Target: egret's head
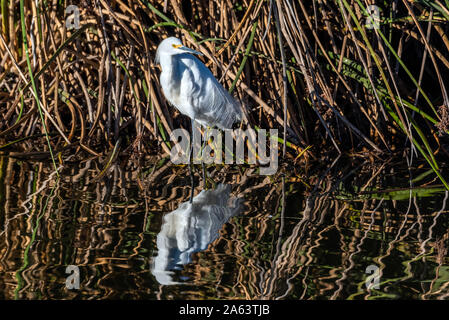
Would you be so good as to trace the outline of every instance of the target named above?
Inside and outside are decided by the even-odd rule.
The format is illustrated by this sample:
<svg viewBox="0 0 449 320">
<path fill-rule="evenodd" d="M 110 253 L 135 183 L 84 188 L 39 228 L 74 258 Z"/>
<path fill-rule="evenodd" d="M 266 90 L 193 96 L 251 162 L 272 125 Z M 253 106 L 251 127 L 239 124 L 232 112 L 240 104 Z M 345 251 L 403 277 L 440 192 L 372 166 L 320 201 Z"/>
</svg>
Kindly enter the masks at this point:
<svg viewBox="0 0 449 320">
<path fill-rule="evenodd" d="M 184 46 L 181 41 L 177 38 L 173 37 L 169 37 L 169 38 L 164 39 L 159 45 L 156 52 L 155 62 L 160 64 L 160 57 L 163 55 L 175 55 L 184 53 L 188 53 L 202 55 L 202 53 Z"/>
</svg>

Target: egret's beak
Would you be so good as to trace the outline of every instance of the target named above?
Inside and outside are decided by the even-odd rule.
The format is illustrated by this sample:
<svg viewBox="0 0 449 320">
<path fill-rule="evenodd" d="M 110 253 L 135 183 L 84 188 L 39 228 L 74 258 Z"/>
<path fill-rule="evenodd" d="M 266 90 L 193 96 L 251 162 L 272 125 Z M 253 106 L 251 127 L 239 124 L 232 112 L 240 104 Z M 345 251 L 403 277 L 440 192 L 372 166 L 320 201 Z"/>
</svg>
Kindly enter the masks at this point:
<svg viewBox="0 0 449 320">
<path fill-rule="evenodd" d="M 178 49 L 184 52 L 198 55 L 202 56 L 203 54 L 200 52 L 184 46 L 180 46 L 179 48 L 178 46 Z"/>
</svg>

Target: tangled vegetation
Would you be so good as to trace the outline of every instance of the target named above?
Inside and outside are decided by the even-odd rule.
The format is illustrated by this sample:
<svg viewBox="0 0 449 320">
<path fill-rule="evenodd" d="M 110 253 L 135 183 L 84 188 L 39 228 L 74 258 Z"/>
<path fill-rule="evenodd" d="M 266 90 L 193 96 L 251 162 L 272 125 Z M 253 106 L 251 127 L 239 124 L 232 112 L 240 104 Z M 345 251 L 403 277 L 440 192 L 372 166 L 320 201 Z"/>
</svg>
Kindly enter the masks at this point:
<svg viewBox="0 0 449 320">
<path fill-rule="evenodd" d="M 426 160 L 444 186 L 449 189 L 441 168 L 448 156 L 449 100 L 446 85 L 449 73 L 449 0 L 384 1 L 362 0 L 324 0 L 302 1 L 281 0 L 211 1 L 158 0 L 107 0 L 61 1 L 1 0 L 0 63 L 0 151 L 24 158 L 52 160 L 55 164 L 73 156 L 81 158 L 121 154 L 141 158 L 145 155 L 169 153 L 171 131 L 181 126 L 188 128 L 187 119 L 166 103 L 159 85 L 159 67 L 153 63 L 157 44 L 167 36 L 179 36 L 186 45 L 202 52 L 204 61 L 228 90 L 243 103 L 246 125 L 257 128 L 278 128 L 284 158 L 299 162 L 307 146 L 306 158 L 317 159 L 330 152 L 379 157 L 392 154 L 404 156 L 411 162 L 418 157 Z M 80 13 L 79 26 L 72 11 L 65 9 L 74 4 Z"/>
</svg>

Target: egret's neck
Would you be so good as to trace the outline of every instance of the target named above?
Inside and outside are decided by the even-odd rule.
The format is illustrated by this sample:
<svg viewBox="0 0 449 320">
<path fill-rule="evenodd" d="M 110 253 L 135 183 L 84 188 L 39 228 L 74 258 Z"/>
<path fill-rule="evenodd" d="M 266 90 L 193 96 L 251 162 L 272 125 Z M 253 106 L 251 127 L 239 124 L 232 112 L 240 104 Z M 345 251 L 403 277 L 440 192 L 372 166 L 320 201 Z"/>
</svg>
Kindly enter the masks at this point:
<svg viewBox="0 0 449 320">
<path fill-rule="evenodd" d="M 166 74 L 171 76 L 171 75 L 176 73 L 176 70 L 177 66 L 173 58 L 175 56 L 171 55 L 164 55 L 159 58 L 160 59 L 160 63 L 162 70 L 163 73 L 167 73 Z"/>
</svg>

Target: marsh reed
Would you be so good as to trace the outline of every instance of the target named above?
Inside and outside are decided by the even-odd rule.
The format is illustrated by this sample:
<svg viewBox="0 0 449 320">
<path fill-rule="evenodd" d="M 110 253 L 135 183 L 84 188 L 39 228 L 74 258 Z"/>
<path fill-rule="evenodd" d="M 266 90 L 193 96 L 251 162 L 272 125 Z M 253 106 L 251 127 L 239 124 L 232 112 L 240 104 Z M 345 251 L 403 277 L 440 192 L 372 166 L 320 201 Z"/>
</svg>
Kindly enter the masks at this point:
<svg viewBox="0 0 449 320">
<path fill-rule="evenodd" d="M 203 60 L 231 93 L 243 103 L 246 125 L 258 128 L 278 128 L 284 158 L 300 162 L 303 149 L 308 148 L 305 158 L 319 159 L 326 153 L 349 153 L 365 157 L 379 157 L 394 154 L 406 157 L 411 164 L 417 157 L 425 160 L 444 185 L 449 188 L 441 168 L 448 156 L 449 102 L 447 91 L 449 57 L 449 1 L 414 1 L 398 0 L 382 3 L 366 0 L 319 0 L 307 1 L 273 0 L 156 1 L 86 0 L 78 2 L 60 1 L 2 0 L 0 20 L 0 150 L 27 158 L 52 160 L 55 168 L 70 155 L 80 158 L 128 154 L 139 159 L 145 155 L 163 155 L 169 153 L 171 131 L 181 126 L 188 128 L 187 119 L 166 103 L 158 82 L 160 69 L 153 62 L 157 44 L 167 36 L 176 36 L 204 54 Z M 79 26 L 72 28 L 74 18 L 65 9 L 70 5 L 76 5 L 80 13 Z M 372 7 L 379 5 L 379 16 L 373 16 Z"/>
</svg>

